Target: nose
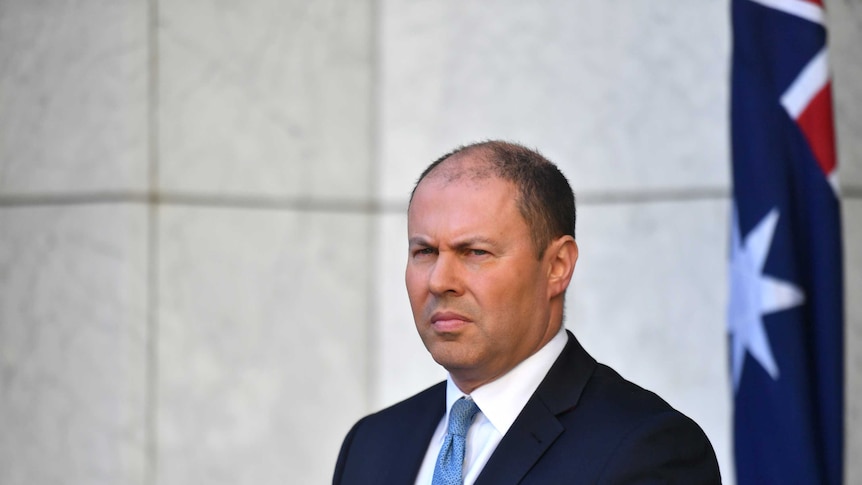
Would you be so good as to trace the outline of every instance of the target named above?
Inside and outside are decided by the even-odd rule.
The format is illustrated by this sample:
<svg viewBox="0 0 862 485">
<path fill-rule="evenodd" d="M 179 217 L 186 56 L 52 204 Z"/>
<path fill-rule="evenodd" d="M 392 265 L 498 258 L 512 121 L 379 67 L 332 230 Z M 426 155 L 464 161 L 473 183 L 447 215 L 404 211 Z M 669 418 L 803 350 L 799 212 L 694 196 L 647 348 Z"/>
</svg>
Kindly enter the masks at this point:
<svg viewBox="0 0 862 485">
<path fill-rule="evenodd" d="M 438 297 L 446 294 L 457 295 L 462 292 L 462 282 L 458 262 L 456 257 L 450 253 L 440 253 L 436 259 L 428 275 L 428 287 L 430 292 Z"/>
</svg>

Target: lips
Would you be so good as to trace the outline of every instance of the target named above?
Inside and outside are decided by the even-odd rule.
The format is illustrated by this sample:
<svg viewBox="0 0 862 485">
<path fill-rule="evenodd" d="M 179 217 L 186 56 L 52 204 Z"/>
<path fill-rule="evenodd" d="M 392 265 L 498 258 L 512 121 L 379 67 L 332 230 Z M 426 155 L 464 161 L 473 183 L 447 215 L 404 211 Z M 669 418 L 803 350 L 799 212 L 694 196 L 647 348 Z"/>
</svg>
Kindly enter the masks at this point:
<svg viewBox="0 0 862 485">
<path fill-rule="evenodd" d="M 456 331 L 469 324 L 472 321 L 467 317 L 455 312 L 435 312 L 430 319 L 432 327 L 437 331 L 443 333 Z"/>
</svg>

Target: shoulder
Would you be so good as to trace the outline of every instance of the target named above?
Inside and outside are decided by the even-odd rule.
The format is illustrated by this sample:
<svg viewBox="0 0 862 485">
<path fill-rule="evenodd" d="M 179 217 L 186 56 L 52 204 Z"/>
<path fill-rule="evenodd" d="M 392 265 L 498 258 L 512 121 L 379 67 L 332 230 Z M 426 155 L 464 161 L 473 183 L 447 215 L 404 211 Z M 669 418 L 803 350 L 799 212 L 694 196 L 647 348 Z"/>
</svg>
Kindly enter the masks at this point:
<svg viewBox="0 0 862 485">
<path fill-rule="evenodd" d="M 624 429 L 650 416 L 674 410 L 669 404 L 657 395 L 627 380 L 611 368 L 596 361 L 580 344 L 574 336 L 570 333 L 568 345 L 551 370 L 537 392 L 542 400 L 554 414 L 572 419 L 583 419 L 587 417 L 600 429 L 607 430 L 608 427 Z"/>
<path fill-rule="evenodd" d="M 580 417 L 576 419 L 579 424 L 587 427 L 585 434 L 592 437 L 592 442 L 604 451 L 598 471 L 602 483 L 638 483 L 642 480 L 660 477 L 667 483 L 721 483 L 714 450 L 703 430 L 692 420 L 671 406 L 659 396 L 625 379 L 610 367 L 598 364 L 578 403 Z"/>
<path fill-rule="evenodd" d="M 658 429 L 681 429 L 689 432 L 683 436 L 708 443 L 706 436 L 695 422 L 676 409 L 655 393 L 625 379 L 608 366 L 599 363 L 583 392 L 576 408 L 582 419 L 588 420 L 596 430 L 612 440 L 621 441 L 641 430 Z"/>
<path fill-rule="evenodd" d="M 391 427 L 400 428 L 406 425 L 415 426 L 420 417 L 428 416 L 432 420 L 441 416 L 445 411 L 445 382 L 441 382 L 395 404 L 367 416 L 362 419 L 355 425 L 354 429 L 361 428 L 369 430 L 373 429 L 384 430 Z"/>
<path fill-rule="evenodd" d="M 342 445 L 336 465 L 333 483 L 396 483 L 400 480 L 399 476 L 414 473 L 412 462 L 420 460 L 435 429 L 445 410 L 445 382 L 431 387 L 405 400 L 363 418 L 356 423 L 348 433 Z"/>
<path fill-rule="evenodd" d="M 597 364 L 595 370 L 582 394 L 580 405 L 589 408 L 594 407 L 606 414 L 614 415 L 617 419 L 624 418 L 637 420 L 650 415 L 674 410 L 667 402 L 656 394 L 624 378 L 611 368 L 602 364 Z"/>
</svg>

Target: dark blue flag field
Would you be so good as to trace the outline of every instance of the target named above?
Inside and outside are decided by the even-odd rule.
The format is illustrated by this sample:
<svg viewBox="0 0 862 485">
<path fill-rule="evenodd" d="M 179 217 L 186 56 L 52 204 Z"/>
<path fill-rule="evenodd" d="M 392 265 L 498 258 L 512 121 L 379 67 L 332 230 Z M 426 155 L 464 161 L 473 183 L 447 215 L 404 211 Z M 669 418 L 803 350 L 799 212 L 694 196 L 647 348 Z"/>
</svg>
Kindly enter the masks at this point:
<svg viewBox="0 0 862 485">
<path fill-rule="evenodd" d="M 842 484 L 843 461 L 843 321 L 842 246 L 830 80 L 823 3 L 818 0 L 732 0 L 733 46 L 731 120 L 733 171 L 733 213 L 730 259 L 730 297 L 728 317 L 731 378 L 734 395 L 734 452 L 738 485 Z"/>
</svg>

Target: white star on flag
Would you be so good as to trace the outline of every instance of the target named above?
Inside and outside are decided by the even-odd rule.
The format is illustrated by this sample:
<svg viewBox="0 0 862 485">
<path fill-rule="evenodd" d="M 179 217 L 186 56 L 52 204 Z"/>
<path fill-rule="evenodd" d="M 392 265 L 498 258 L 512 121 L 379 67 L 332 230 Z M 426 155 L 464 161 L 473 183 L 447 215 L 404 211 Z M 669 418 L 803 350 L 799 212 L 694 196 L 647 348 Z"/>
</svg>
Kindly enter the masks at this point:
<svg viewBox="0 0 862 485">
<path fill-rule="evenodd" d="M 763 323 L 763 316 L 772 313 L 788 309 L 802 304 L 805 298 L 801 289 L 787 282 L 765 275 L 763 270 L 772 242 L 779 216 L 778 208 L 774 208 L 749 232 L 743 244 L 741 237 L 737 212 L 734 211 L 733 218 L 730 275 L 731 281 L 728 324 L 732 339 L 732 369 L 734 390 L 737 390 L 742 373 L 746 349 L 774 380 L 778 380 L 779 372 Z"/>
</svg>

